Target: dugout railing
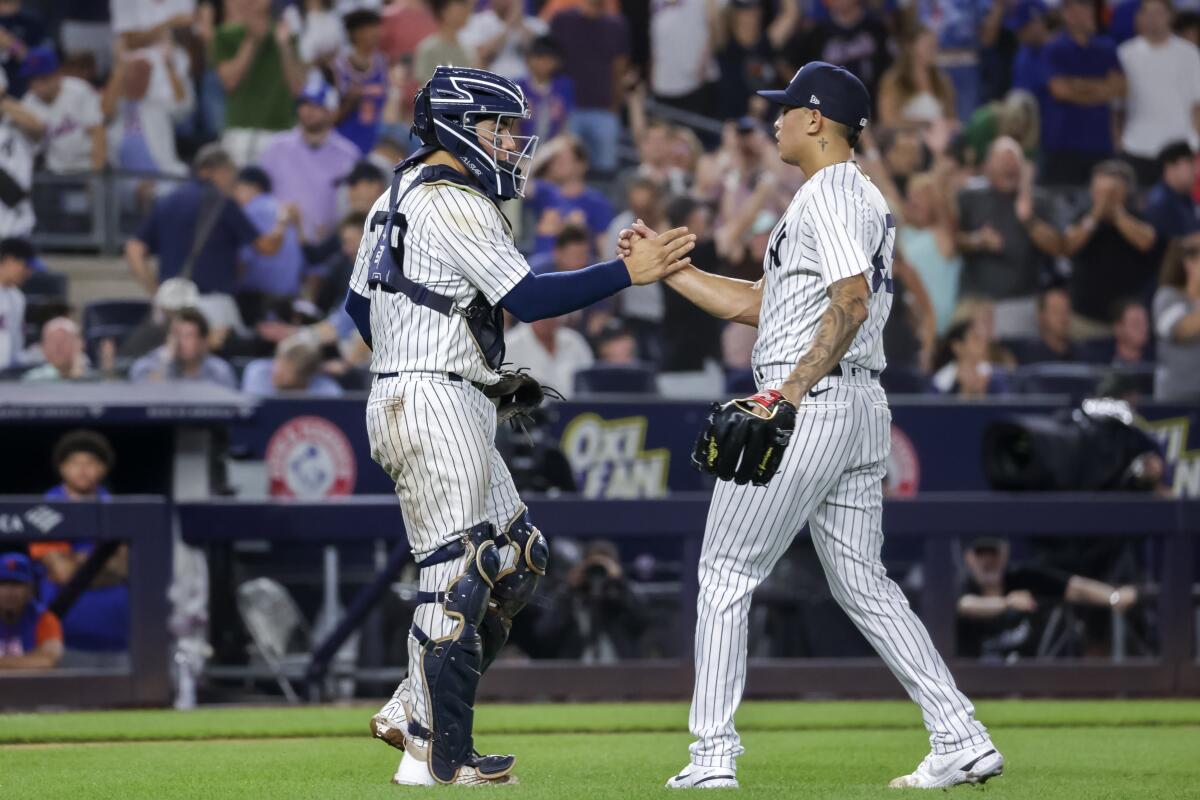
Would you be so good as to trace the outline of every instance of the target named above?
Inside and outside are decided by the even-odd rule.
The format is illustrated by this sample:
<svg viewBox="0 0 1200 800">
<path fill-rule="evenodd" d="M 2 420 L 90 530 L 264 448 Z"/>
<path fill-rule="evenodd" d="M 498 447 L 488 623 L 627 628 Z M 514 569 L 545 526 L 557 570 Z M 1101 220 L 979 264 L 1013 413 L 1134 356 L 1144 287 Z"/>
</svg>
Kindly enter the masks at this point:
<svg viewBox="0 0 1200 800">
<path fill-rule="evenodd" d="M 170 502 L 160 497 L 124 497 L 101 503 L 48 501 L 38 497 L 0 496 L 0 550 L 18 549 L 37 542 L 85 539 L 97 542 L 115 541 L 129 544 L 129 669 L 60 668 L 44 671 L 0 671 L 0 708 L 148 706 L 169 705 L 172 695 L 169 666 L 170 651 L 168 594 L 172 572 L 173 518 Z"/>
<path fill-rule="evenodd" d="M 1159 652 L 1153 657 L 1028 660 L 1006 665 L 951 657 L 956 678 L 967 692 L 981 696 L 1011 694 L 1061 696 L 1200 694 L 1200 664 L 1196 649 L 1197 534 L 1200 530 L 1200 501 L 1113 494 L 1045 494 L 945 493 L 885 502 L 884 535 L 919 542 L 924 579 L 918 605 L 935 643 L 944 654 L 955 653 L 958 560 L 963 540 L 986 535 L 1006 537 L 1147 537 L 1153 540 L 1151 572 Z M 392 565 L 403 560 L 402 522 L 394 498 L 370 496 L 325 503 L 222 500 L 182 503 L 177 507 L 184 541 L 207 549 L 216 560 L 236 542 L 333 544 L 357 541 L 385 541 L 392 547 Z M 677 494 L 661 500 L 623 501 L 536 497 L 528 498 L 535 521 L 552 536 L 558 533 L 582 540 L 603 538 L 615 541 L 652 536 L 677 542 L 683 563 L 680 630 L 688 637 L 695 623 L 696 566 L 709 498 L 707 494 Z M 507 700 L 684 698 L 691 689 L 691 660 L 631 660 L 593 666 L 570 661 L 497 662 L 481 686 L 481 697 Z M 830 696 L 847 697 L 898 696 L 902 689 L 877 658 L 751 659 L 747 692 L 748 697 Z M 361 619 L 355 619 L 318 645 L 308 671 L 311 685 L 319 686 L 330 656 Z M 377 681 L 399 679 L 401 670 L 363 671 L 362 676 Z M 373 599 L 361 593 L 350 606 L 362 618 Z"/>
</svg>

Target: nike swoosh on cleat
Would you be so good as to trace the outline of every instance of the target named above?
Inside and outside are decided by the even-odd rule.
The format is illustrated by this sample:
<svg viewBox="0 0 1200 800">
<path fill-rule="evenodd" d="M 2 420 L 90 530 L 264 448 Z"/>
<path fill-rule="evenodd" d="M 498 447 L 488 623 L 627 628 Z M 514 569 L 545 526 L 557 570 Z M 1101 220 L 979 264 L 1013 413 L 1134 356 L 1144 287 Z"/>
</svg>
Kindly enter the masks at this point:
<svg viewBox="0 0 1200 800">
<path fill-rule="evenodd" d="M 997 752 L 995 749 L 992 749 L 974 759 L 969 763 L 959 768 L 962 772 L 968 772 L 981 760 Z"/>
<path fill-rule="evenodd" d="M 728 774 L 730 775 L 713 775 L 697 781 L 692 785 L 696 786 L 713 780 L 726 779 L 735 779 L 734 775 Z"/>
</svg>

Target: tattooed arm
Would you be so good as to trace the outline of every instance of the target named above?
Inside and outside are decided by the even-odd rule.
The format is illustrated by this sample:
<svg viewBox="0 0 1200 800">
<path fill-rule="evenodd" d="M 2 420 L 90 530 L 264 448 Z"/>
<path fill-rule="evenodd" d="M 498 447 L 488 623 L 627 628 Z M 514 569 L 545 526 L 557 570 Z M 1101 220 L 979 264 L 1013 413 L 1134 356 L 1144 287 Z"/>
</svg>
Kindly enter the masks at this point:
<svg viewBox="0 0 1200 800">
<path fill-rule="evenodd" d="M 808 391 L 838 363 L 849 348 L 859 328 L 867 319 L 870 290 L 863 273 L 834 282 L 829 287 L 830 304 L 820 319 L 813 341 L 780 390 L 787 400 L 798 405 Z"/>
</svg>

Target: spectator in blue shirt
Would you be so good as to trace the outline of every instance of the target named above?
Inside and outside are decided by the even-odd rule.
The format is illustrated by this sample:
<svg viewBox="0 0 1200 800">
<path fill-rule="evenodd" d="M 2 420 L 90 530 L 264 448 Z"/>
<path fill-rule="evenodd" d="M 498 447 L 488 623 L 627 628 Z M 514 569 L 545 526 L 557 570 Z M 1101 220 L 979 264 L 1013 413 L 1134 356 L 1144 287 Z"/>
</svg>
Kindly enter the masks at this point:
<svg viewBox="0 0 1200 800">
<path fill-rule="evenodd" d="M 1160 153 L 1161 179 L 1148 193 L 1146 207 L 1146 217 L 1156 231 L 1156 244 L 1163 250 L 1172 240 L 1186 236 L 1200 229 L 1200 209 L 1191 194 L 1197 178 L 1196 158 L 1188 143 L 1181 141 L 1167 145 Z"/>
<path fill-rule="evenodd" d="M 1125 83 L 1114 45 L 1109 38 L 1097 35 L 1094 10 L 1090 0 L 1064 0 L 1060 8 L 1065 30 L 1047 44 L 1045 50 L 1049 95 L 1043 112 L 1041 181 L 1047 185 L 1085 185 L 1090 179 L 1092 168 L 1113 155 L 1111 103 L 1125 95 Z"/>
<path fill-rule="evenodd" d="M 310 329 L 304 329 L 279 343 L 274 359 L 258 359 L 248 364 L 243 375 L 242 391 L 252 395 L 269 396 L 285 392 L 300 392 L 319 397 L 335 397 L 341 395 L 341 387 L 330 377 L 320 373 L 322 360 L 317 334 Z"/>
<path fill-rule="evenodd" d="M 193 162 L 194 177 L 157 202 L 137 233 L 125 243 L 125 257 L 135 278 L 151 296 L 162 281 L 179 275 L 194 281 L 202 295 L 215 294 L 232 295 L 236 290 L 239 249 L 250 244 L 259 254 L 272 255 L 280 250 L 290 221 L 280 218 L 268 233 L 260 233 L 231 196 L 238 175 L 231 157 L 217 145 L 207 145 L 200 150 Z M 150 253 L 158 257 L 157 275 L 149 266 L 147 258 Z"/>
<path fill-rule="evenodd" d="M 62 619 L 65 653 L 62 666 L 119 668 L 127 665 L 129 632 L 128 547 L 123 544 L 105 564 L 87 590 L 82 593 Z M 64 435 L 55 446 L 52 457 L 62 482 L 45 493 L 46 500 L 107 501 L 112 497 L 103 484 L 115 462 L 115 454 L 111 445 L 102 434 L 88 430 L 75 430 Z M 93 540 L 76 539 L 71 541 L 39 542 L 31 547 L 31 554 L 44 565 L 47 574 L 42 586 L 42 597 L 48 605 L 89 558 L 96 545 Z"/>
<path fill-rule="evenodd" d="M 244 268 L 239 286 L 239 302 L 245 322 L 252 325 L 259 320 L 263 305 L 276 299 L 289 301 L 299 294 L 302 271 L 305 263 L 304 255 L 297 231 L 292 227 L 287 227 L 280 250 L 271 255 L 262 255 L 252 245 L 243 246 L 241 253 Z M 271 194 L 271 180 L 260 167 L 245 167 L 239 173 L 234 195 L 246 215 L 261 233 L 268 233 L 283 219 L 296 219 L 296 206 L 283 204 Z M 255 306 L 259 314 L 247 314 L 248 306 Z"/>
<path fill-rule="evenodd" d="M 567 75 L 560 72 L 561 62 L 561 51 L 556 41 L 550 36 L 541 36 L 532 42 L 526 58 L 528 75 L 518 81 L 528 101 L 531 111 L 531 119 L 522 122 L 522 135 L 539 135 L 542 141 L 548 141 L 565 130 L 569 116 L 575 107 L 575 88 L 573 80 Z"/>
<path fill-rule="evenodd" d="M 0 0 L 0 61 L 8 81 L 8 92 L 14 97 L 21 97 L 25 92 L 27 85 L 27 78 L 21 73 L 21 66 L 28 51 L 44 43 L 46 36 L 45 26 L 41 19 L 30 12 L 22 9 L 19 0 Z"/>
<path fill-rule="evenodd" d="M 230 389 L 237 389 L 237 379 L 232 367 L 226 362 L 210 353 L 208 341 L 210 330 L 205 316 L 196 309 L 186 308 L 179 311 L 170 323 L 166 344 L 134 362 L 130 370 L 130 380 L 136 382 L 200 381 L 214 383 Z"/>
<path fill-rule="evenodd" d="M 568 134 L 559 137 L 547 144 L 545 180 L 534 180 L 529 206 L 539 218 L 535 252 L 545 252 L 553 248 L 554 238 L 563 224 L 570 222 L 584 225 L 589 231 L 598 250 L 605 245 L 600 239 L 613 219 L 614 213 L 611 203 L 601 191 L 588 185 L 585 180 L 588 169 L 588 155 L 581 140 Z"/>
<path fill-rule="evenodd" d="M 1020 0 L 1010 16 L 1007 24 L 1014 31 L 1019 44 L 1013 60 L 1012 75 L 1012 88 L 1030 92 L 1038 101 L 1039 111 L 1043 113 L 1048 96 L 1047 82 L 1048 78 L 1045 56 L 1045 46 L 1050 36 L 1046 23 L 1047 8 L 1042 0 Z"/>
</svg>

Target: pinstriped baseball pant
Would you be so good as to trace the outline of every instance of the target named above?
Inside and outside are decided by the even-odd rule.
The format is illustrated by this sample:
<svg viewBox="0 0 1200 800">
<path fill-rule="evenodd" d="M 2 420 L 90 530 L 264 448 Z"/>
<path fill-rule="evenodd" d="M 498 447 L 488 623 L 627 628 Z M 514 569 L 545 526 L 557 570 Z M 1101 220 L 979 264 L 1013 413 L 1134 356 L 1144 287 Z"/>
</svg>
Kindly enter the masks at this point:
<svg viewBox="0 0 1200 800">
<path fill-rule="evenodd" d="M 689 725 L 697 739 L 690 747 L 693 764 L 734 769 L 736 759 L 744 750 L 732 721 L 746 681 L 748 615 L 753 591 L 766 578 L 806 522 L 835 599 L 891 669 L 922 713 L 934 752 L 949 752 L 989 740 L 985 727 L 974 719 L 973 705 L 956 687 L 952 676 L 899 587 L 887 576 L 881 560 L 882 481 L 890 448 L 890 415 L 884 391 L 865 372 L 852 376 L 824 379 L 813 388 L 820 396 L 804 398 L 798 409 L 795 433 L 778 473 L 766 488 L 718 481 L 709 511 L 699 567 L 699 593 L 695 653 L 696 676 Z M 760 375 L 760 388 L 779 386 L 791 367 Z"/>
<path fill-rule="evenodd" d="M 459 537 L 464 531 L 486 520 L 503 531 L 524 508 L 510 474 L 494 444 L 496 421 L 494 404 L 469 383 L 434 373 L 414 373 L 375 381 L 368 404 L 366 419 L 372 457 L 394 479 L 409 542 L 417 560 Z M 423 651 L 411 634 L 408 640 L 409 674 L 401 685 L 410 685 L 415 721 L 428 728 L 430 721 L 420 665 Z M 432 639 L 451 635 L 456 622 L 445 615 L 441 603 L 425 603 L 416 608 L 413 622 Z M 465 556 L 420 571 L 419 590 L 440 593 L 468 567 Z M 399 714 L 399 688 L 381 712 L 392 719 Z M 503 568 L 510 566 L 515 555 L 510 547 L 502 548 Z"/>
</svg>

